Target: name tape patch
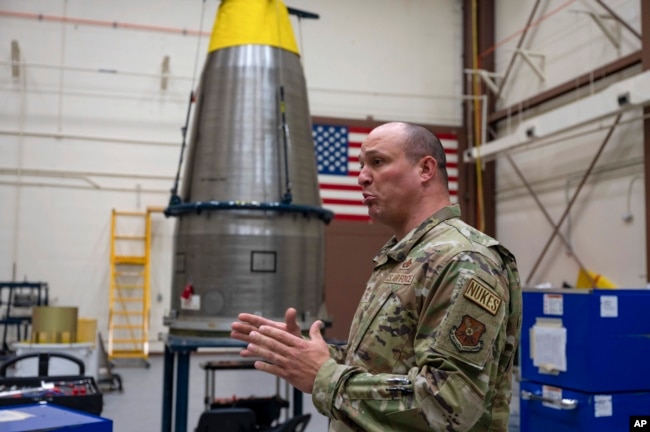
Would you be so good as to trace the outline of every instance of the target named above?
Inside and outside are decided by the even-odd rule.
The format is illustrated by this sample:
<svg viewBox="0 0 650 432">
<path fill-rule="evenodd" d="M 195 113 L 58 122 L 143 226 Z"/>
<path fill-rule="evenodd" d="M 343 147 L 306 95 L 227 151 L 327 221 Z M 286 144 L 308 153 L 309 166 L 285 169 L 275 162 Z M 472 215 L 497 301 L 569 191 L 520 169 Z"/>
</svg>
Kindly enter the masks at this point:
<svg viewBox="0 0 650 432">
<path fill-rule="evenodd" d="M 468 299 L 480 306 L 493 315 L 497 315 L 496 314 L 502 301 L 496 294 L 496 293 L 475 279 L 472 279 L 465 289 L 463 295 Z"/>
<path fill-rule="evenodd" d="M 414 277 L 414 276 L 415 275 L 411 274 L 391 273 L 386 277 L 386 282 L 389 283 L 404 285 L 409 285 L 411 284 Z"/>
</svg>

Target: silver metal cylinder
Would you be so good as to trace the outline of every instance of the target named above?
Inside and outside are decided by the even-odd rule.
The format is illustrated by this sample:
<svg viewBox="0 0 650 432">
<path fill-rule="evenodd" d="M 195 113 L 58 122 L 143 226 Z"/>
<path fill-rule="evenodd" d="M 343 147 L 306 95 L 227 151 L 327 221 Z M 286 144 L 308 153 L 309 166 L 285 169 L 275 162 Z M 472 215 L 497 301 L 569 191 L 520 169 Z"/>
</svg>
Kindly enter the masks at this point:
<svg viewBox="0 0 650 432">
<path fill-rule="evenodd" d="M 282 321 L 286 307 L 295 306 L 307 327 L 316 317 L 323 301 L 324 222 L 328 221 L 326 212 L 321 206 L 306 87 L 299 55 L 270 45 L 242 45 L 215 50 L 209 54 L 201 77 L 182 182 L 181 203 L 168 207 L 168 213 L 178 217 L 175 234 L 171 311 L 167 319 L 172 335 L 208 336 L 227 332 L 239 312 L 251 312 Z"/>
</svg>

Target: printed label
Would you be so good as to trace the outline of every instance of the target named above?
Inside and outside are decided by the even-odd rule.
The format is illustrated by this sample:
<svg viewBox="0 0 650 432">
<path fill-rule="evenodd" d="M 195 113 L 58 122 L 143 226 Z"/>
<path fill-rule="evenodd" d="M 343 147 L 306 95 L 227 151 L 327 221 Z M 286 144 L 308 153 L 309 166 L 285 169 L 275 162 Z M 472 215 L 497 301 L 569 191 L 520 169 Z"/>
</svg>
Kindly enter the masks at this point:
<svg viewBox="0 0 650 432">
<path fill-rule="evenodd" d="M 604 295 L 600 297 L 600 317 L 617 318 L 618 316 L 618 296 L 606 296 Z"/>
<path fill-rule="evenodd" d="M 543 303 L 543 311 L 545 315 L 556 315 L 563 316 L 563 294 L 548 294 L 544 294 Z"/>
<path fill-rule="evenodd" d="M 613 414 L 612 395 L 594 395 L 594 417 L 611 417 Z"/>
<path fill-rule="evenodd" d="M 192 296 L 186 299 L 181 297 L 181 309 L 188 310 L 200 310 L 201 303 L 199 295 L 192 295 Z"/>
<path fill-rule="evenodd" d="M 472 279 L 465 289 L 463 295 L 495 316 L 501 303 L 501 299 L 496 294 L 496 293 L 475 279 Z"/>
</svg>

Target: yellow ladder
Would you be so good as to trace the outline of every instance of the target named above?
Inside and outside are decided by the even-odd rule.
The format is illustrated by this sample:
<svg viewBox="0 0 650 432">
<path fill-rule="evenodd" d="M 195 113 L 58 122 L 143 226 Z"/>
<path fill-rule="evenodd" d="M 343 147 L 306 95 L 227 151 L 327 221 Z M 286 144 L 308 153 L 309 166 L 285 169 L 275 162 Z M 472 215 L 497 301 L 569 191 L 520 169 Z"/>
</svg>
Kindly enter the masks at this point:
<svg viewBox="0 0 650 432">
<path fill-rule="evenodd" d="M 151 213 L 162 212 L 162 208 L 148 207 L 146 211 L 120 211 L 113 209 L 111 223 L 110 266 L 109 319 L 108 356 L 111 361 L 121 359 L 140 359 L 148 367 L 150 298 L 150 260 L 151 238 Z"/>
</svg>

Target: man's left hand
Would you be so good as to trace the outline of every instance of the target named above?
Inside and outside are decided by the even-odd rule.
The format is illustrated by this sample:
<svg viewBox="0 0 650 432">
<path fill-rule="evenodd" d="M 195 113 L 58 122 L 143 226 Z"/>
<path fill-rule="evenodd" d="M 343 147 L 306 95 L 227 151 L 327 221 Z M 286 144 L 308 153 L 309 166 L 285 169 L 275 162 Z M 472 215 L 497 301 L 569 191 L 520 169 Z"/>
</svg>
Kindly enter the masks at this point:
<svg viewBox="0 0 650 432">
<path fill-rule="evenodd" d="M 255 368 L 282 378 L 296 388 L 305 393 L 312 393 L 314 381 L 320 368 L 330 357 L 328 346 L 320 332 L 322 321 L 315 321 L 309 329 L 310 340 L 297 337 L 287 332 L 267 325 L 261 325 L 257 331 L 252 331 L 249 336 L 250 343 L 241 354 L 246 357 L 258 357 L 265 361 L 255 361 Z"/>
</svg>

